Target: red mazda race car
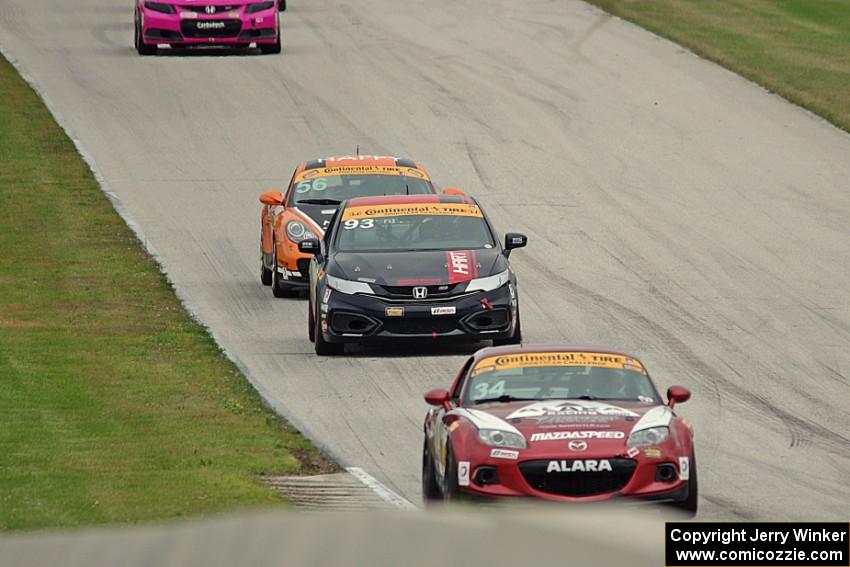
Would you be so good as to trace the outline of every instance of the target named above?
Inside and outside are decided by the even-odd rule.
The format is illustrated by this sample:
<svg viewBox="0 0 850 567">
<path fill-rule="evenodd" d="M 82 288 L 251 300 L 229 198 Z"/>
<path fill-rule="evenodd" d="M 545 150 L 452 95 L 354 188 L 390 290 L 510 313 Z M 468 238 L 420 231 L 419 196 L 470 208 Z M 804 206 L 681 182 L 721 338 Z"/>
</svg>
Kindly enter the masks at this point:
<svg viewBox="0 0 850 567">
<path fill-rule="evenodd" d="M 422 479 L 424 500 L 450 500 L 460 497 L 500 497 L 531 496 L 553 501 L 580 502 L 625 497 L 672 504 L 691 516 L 697 512 L 698 494 L 692 427 L 674 412 L 674 405 L 690 399 L 690 392 L 682 386 L 669 387 L 665 404 L 642 363 L 631 355 L 598 348 L 524 345 L 482 349 L 467 360 L 450 390 L 429 391 L 425 399 L 433 407 L 425 417 Z"/>
</svg>

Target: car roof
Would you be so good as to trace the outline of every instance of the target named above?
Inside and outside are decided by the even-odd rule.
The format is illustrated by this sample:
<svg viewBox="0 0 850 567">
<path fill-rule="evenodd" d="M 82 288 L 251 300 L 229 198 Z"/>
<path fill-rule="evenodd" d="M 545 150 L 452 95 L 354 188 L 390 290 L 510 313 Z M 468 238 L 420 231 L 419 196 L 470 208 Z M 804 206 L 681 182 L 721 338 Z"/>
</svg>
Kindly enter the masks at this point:
<svg viewBox="0 0 850 567">
<path fill-rule="evenodd" d="M 301 163 L 297 171 L 299 172 L 311 169 L 342 166 L 379 166 L 402 167 L 413 168 L 421 171 L 427 173 L 423 167 L 417 162 L 411 159 L 392 156 L 360 155 L 353 156 L 331 156 L 323 158 L 318 158 Z"/>
<path fill-rule="evenodd" d="M 418 194 L 416 195 L 393 195 L 353 198 L 347 202 L 346 207 L 364 206 L 387 205 L 420 204 L 437 204 L 435 203 L 477 205 L 474 199 L 468 196 L 462 195 L 430 194 Z"/>
</svg>

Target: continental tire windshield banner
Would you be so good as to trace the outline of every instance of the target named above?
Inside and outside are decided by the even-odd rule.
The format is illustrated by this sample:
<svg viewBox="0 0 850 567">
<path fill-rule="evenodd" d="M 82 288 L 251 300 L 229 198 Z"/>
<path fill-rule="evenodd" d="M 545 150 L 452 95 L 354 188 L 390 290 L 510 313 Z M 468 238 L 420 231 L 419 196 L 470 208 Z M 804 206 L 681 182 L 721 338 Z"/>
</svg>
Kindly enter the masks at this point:
<svg viewBox="0 0 850 567">
<path fill-rule="evenodd" d="M 459 216 L 483 218 L 483 214 L 476 204 L 423 203 L 421 204 L 397 204 L 375 205 L 348 207 L 344 211 L 342 220 L 357 219 L 423 215 L 424 216 Z"/>
<path fill-rule="evenodd" d="M 666 524 L 665 545 L 665 562 L 667 567 L 729 566 L 745 567 L 752 566 L 764 567 L 783 566 L 822 567 L 850 565 L 850 523 L 815 522 L 737 523 L 693 522 L 671 522 Z"/>
</svg>

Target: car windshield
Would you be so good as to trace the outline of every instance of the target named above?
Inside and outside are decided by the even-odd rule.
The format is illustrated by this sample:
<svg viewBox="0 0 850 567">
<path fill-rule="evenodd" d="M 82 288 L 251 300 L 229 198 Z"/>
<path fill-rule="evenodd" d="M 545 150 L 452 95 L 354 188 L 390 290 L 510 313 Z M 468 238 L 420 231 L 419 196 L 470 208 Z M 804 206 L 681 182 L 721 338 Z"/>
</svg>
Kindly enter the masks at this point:
<svg viewBox="0 0 850 567">
<path fill-rule="evenodd" d="M 403 175 L 366 174 L 360 175 L 348 174 L 324 176 L 301 180 L 293 185 L 291 203 L 295 205 L 300 204 L 337 204 L 345 200 L 360 197 L 388 195 L 421 194 L 429 194 L 435 192 L 429 180 Z"/>
<path fill-rule="evenodd" d="M 441 203 L 427 204 L 409 204 L 348 207 L 341 217 L 336 246 L 339 251 L 395 251 L 450 250 L 489 248 L 494 246 L 491 233 L 481 212 L 477 205 Z"/>
<path fill-rule="evenodd" d="M 469 373 L 464 395 L 465 403 L 506 402 L 517 399 L 532 400 L 568 399 L 633 401 L 648 403 L 661 403 L 654 386 L 640 363 L 636 360 L 625 356 L 600 353 L 561 352 L 521 353 L 483 358 Z"/>
</svg>

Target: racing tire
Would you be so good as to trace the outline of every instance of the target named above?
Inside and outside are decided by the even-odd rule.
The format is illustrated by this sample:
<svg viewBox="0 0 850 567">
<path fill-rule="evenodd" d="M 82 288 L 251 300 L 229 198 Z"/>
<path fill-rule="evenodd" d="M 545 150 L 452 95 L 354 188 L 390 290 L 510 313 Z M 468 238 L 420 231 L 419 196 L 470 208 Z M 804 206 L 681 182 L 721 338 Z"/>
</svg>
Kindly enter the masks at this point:
<svg viewBox="0 0 850 567">
<path fill-rule="evenodd" d="M 260 278 L 263 285 L 268 286 L 272 285 L 273 275 L 273 271 L 265 267 L 265 265 L 263 260 L 261 256 L 261 263 Z"/>
<path fill-rule="evenodd" d="M 423 500 L 426 505 L 443 499 L 442 493 L 436 480 L 433 460 L 430 453 L 426 439 L 423 444 L 422 481 L 422 492 Z"/>
<path fill-rule="evenodd" d="M 282 47 L 280 31 L 278 32 L 275 43 L 271 44 L 259 44 L 259 47 L 262 54 L 278 54 L 282 52 Z"/>
<path fill-rule="evenodd" d="M 501 339 L 493 339 L 493 346 L 497 346 L 512 345 L 521 344 L 522 340 L 521 318 L 520 316 L 519 307 L 517 307 L 517 322 L 512 336 L 507 338 Z"/>
<path fill-rule="evenodd" d="M 318 321 L 319 319 L 313 311 L 314 323 L 315 321 L 314 332 L 314 349 L 316 354 L 320 356 L 331 356 L 344 354 L 344 344 L 340 343 L 330 343 L 324 340 L 323 334 L 318 327 Z"/>
<path fill-rule="evenodd" d="M 690 459 L 690 469 L 688 485 L 688 492 L 687 496 L 684 500 L 670 504 L 677 509 L 687 517 L 692 518 L 697 514 L 698 508 L 698 489 L 697 468 L 694 451 L 692 448 Z"/>
<path fill-rule="evenodd" d="M 284 283 L 282 283 L 278 269 L 277 252 L 277 248 L 275 243 L 274 248 L 274 254 L 273 267 L 271 277 L 271 286 L 274 297 L 280 298 L 293 297 L 297 295 L 297 291 L 288 286 Z"/>
<path fill-rule="evenodd" d="M 135 18 L 134 33 L 134 45 L 139 55 L 144 56 L 156 55 L 157 51 L 157 45 L 148 45 L 143 42 L 141 27 L 138 20 L 138 17 Z"/>
<path fill-rule="evenodd" d="M 285 11 L 286 9 L 286 0 L 280 0 L 279 5 L 279 11 Z"/>
<path fill-rule="evenodd" d="M 308 305 L 308 337 L 311 342 L 315 342 L 316 328 L 315 317 L 311 300 L 309 300 Z"/>
<path fill-rule="evenodd" d="M 444 501 L 455 502 L 461 500 L 462 494 L 458 482 L 457 474 L 458 472 L 450 440 L 449 440 L 447 449 L 445 477 L 445 487 L 442 492 Z"/>
</svg>

